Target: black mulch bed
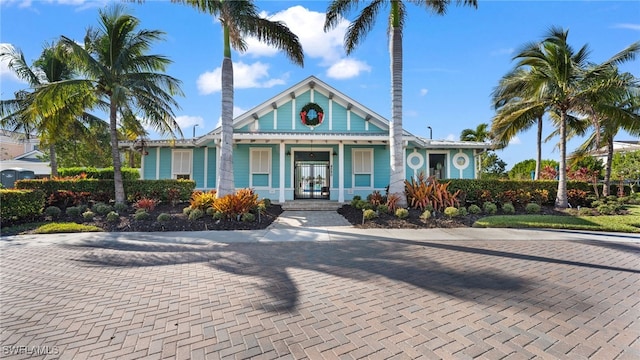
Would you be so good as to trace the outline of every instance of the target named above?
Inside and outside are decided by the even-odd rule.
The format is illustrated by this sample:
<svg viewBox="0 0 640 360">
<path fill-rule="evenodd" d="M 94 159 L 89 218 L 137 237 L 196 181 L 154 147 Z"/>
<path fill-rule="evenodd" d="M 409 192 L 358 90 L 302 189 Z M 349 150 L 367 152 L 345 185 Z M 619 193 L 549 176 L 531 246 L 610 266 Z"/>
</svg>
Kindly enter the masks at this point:
<svg viewBox="0 0 640 360">
<path fill-rule="evenodd" d="M 485 214 L 480 214 L 476 215 L 470 214 L 453 218 L 449 218 L 441 213 L 436 213 L 436 215 L 424 220 L 420 218 L 422 211 L 414 209 L 409 209 L 409 216 L 404 219 L 400 219 L 391 214 L 380 213 L 378 217 L 370 220 L 363 220 L 363 211 L 355 208 L 350 205 L 343 205 L 337 212 L 346 218 L 353 226 L 360 228 L 400 228 L 409 229 L 432 228 L 445 228 L 472 227 L 476 221 L 486 216 Z M 540 214 L 567 215 L 567 213 L 557 210 L 552 207 L 542 207 Z M 516 209 L 516 215 L 525 214 L 524 209 Z"/>
</svg>

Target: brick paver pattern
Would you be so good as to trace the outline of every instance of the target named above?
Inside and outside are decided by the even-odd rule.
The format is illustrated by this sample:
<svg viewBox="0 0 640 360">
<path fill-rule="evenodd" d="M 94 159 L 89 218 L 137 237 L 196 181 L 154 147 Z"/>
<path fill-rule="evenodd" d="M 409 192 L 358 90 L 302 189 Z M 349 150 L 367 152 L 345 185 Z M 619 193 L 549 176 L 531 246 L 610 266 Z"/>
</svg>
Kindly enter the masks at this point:
<svg viewBox="0 0 640 360">
<path fill-rule="evenodd" d="M 0 339 L 2 358 L 121 359 L 219 359 L 338 359 L 436 359 L 501 358 L 640 359 L 640 243 L 545 241 L 379 241 L 212 244 L 200 245 L 113 241 L 93 246 L 9 246 L 1 249 Z"/>
</svg>

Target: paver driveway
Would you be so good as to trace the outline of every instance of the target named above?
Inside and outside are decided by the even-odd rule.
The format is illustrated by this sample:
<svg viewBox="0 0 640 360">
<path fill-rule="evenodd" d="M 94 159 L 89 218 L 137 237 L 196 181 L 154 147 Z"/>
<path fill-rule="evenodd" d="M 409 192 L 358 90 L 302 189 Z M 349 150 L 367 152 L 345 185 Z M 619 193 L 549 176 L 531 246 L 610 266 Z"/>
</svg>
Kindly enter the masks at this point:
<svg viewBox="0 0 640 360">
<path fill-rule="evenodd" d="M 228 358 L 358 359 L 415 358 L 549 358 L 640 359 L 640 244 L 636 242 L 560 241 L 445 241 L 378 238 L 366 241 L 174 244 L 113 240 L 87 245 L 8 246 L 1 249 L 1 332 L 2 358 L 50 358 L 185 359 Z"/>
</svg>

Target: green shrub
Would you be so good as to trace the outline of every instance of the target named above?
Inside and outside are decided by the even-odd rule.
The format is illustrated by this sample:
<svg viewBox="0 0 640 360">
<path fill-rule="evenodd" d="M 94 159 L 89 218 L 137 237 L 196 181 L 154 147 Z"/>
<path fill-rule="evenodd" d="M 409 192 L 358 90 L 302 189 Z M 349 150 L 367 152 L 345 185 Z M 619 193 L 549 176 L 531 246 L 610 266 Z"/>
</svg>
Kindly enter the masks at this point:
<svg viewBox="0 0 640 360">
<path fill-rule="evenodd" d="M 71 217 L 78 217 L 81 215 L 82 211 L 82 209 L 81 208 L 77 206 L 72 206 L 74 207 L 68 207 L 65 212 L 66 212 L 67 215 Z"/>
<path fill-rule="evenodd" d="M 367 201 L 360 200 L 356 200 L 355 205 L 351 205 L 355 208 L 359 210 L 365 209 L 364 208 L 367 203 L 365 202 Z"/>
<path fill-rule="evenodd" d="M 34 232 L 38 234 L 63 233 L 93 232 L 100 232 L 103 230 L 98 227 L 90 225 L 86 225 L 74 223 L 51 223 L 40 226 Z"/>
<path fill-rule="evenodd" d="M 46 216 L 50 216 L 52 218 L 57 218 L 59 217 L 61 213 L 61 209 L 55 206 L 50 206 L 46 208 L 44 212 Z"/>
<path fill-rule="evenodd" d="M 90 210 L 88 210 L 82 213 L 82 217 L 86 220 L 93 220 L 95 216 L 95 213 Z"/>
<path fill-rule="evenodd" d="M 370 220 L 378 217 L 378 215 L 376 211 L 372 209 L 367 209 L 363 211 L 363 216 L 365 220 Z"/>
<path fill-rule="evenodd" d="M 114 179 L 114 171 L 113 167 L 99 169 L 91 167 L 73 167 L 69 168 L 62 168 L 58 169 L 58 175 L 61 177 L 69 177 L 78 176 L 82 174 L 86 174 L 86 178 L 101 179 Z M 122 167 L 121 170 L 123 180 L 136 180 L 140 178 L 140 174 L 138 169 Z"/>
<path fill-rule="evenodd" d="M 395 216 L 399 218 L 400 219 L 404 219 L 408 217 L 409 216 L 409 212 L 408 209 L 404 208 L 398 208 L 395 212 Z"/>
<path fill-rule="evenodd" d="M 362 208 L 364 210 L 374 210 L 375 208 L 376 207 L 372 204 L 368 202 L 365 202 Z"/>
<path fill-rule="evenodd" d="M 109 222 L 114 223 L 119 221 L 120 219 L 120 217 L 118 213 L 114 211 L 110 211 L 106 216 L 106 220 Z"/>
<path fill-rule="evenodd" d="M 215 211 L 213 215 L 213 219 L 218 220 L 224 219 L 225 218 L 225 214 L 223 212 Z"/>
<path fill-rule="evenodd" d="M 119 213 L 127 213 L 129 208 L 127 204 L 123 203 L 116 203 L 114 206 L 114 210 Z"/>
<path fill-rule="evenodd" d="M 210 207 L 206 209 L 206 215 L 211 216 L 215 213 L 215 209 L 212 207 Z"/>
<path fill-rule="evenodd" d="M 480 207 L 477 205 L 473 204 L 469 206 L 468 211 L 470 213 L 476 215 L 481 213 L 482 211 Z"/>
<path fill-rule="evenodd" d="M 99 215 L 105 215 L 113 211 L 113 208 L 109 205 L 102 203 L 97 203 L 92 207 L 92 211 Z"/>
<path fill-rule="evenodd" d="M 193 209 L 190 206 L 188 207 L 183 208 L 183 214 L 187 216 L 189 216 Z"/>
<path fill-rule="evenodd" d="M 384 204 L 379 204 L 377 208 L 378 212 L 383 213 L 388 213 L 389 211 L 388 206 Z"/>
<path fill-rule="evenodd" d="M 134 215 L 134 219 L 137 220 L 145 220 L 149 218 L 150 216 L 150 214 L 143 209 L 138 210 L 140 211 L 136 211 L 136 212 Z"/>
<path fill-rule="evenodd" d="M 536 203 L 528 203 L 525 208 L 526 213 L 531 214 L 535 214 L 540 212 L 541 210 L 541 206 Z"/>
<path fill-rule="evenodd" d="M 511 203 L 504 203 L 502 206 L 502 212 L 505 214 L 514 214 L 515 212 L 515 208 L 513 204 Z"/>
<path fill-rule="evenodd" d="M 189 220 L 196 220 L 202 218 L 204 215 L 204 211 L 200 209 L 192 209 L 189 214 L 188 217 Z"/>
<path fill-rule="evenodd" d="M 468 215 L 468 212 L 466 208 L 465 207 L 462 207 L 458 208 L 459 212 L 459 216 L 463 216 L 463 217 Z"/>
<path fill-rule="evenodd" d="M 171 219 L 171 215 L 167 213 L 162 213 L 157 216 L 157 221 L 161 223 L 170 221 Z"/>
<path fill-rule="evenodd" d="M 425 210 L 420 216 L 420 218 L 424 220 L 428 220 L 432 216 L 432 212 L 428 210 Z"/>
<path fill-rule="evenodd" d="M 270 207 L 272 205 L 271 203 L 271 199 L 267 198 L 264 198 L 262 201 L 262 202 L 266 208 Z"/>
<path fill-rule="evenodd" d="M 0 189 L 0 220 L 3 224 L 19 220 L 34 219 L 42 214 L 45 204 L 45 193 L 38 190 L 16 190 Z"/>
<path fill-rule="evenodd" d="M 450 206 L 445 208 L 444 211 L 445 216 L 451 218 L 459 216 L 459 209 L 455 207 Z"/>
<path fill-rule="evenodd" d="M 599 205 L 596 209 L 598 212 L 599 213 L 603 215 L 612 215 L 616 213 L 614 206 L 607 204 L 601 204 L 603 205 Z"/>
<path fill-rule="evenodd" d="M 255 221 L 255 215 L 252 213 L 245 213 L 241 215 L 241 221 L 244 222 L 251 222 Z"/>
<path fill-rule="evenodd" d="M 593 215 L 593 211 L 591 208 L 581 207 L 578 212 L 579 215 L 582 216 L 591 216 Z"/>
<path fill-rule="evenodd" d="M 39 179 L 18 180 L 15 186 L 19 189 L 38 189 L 44 192 L 46 198 L 58 191 L 64 190 L 82 194 L 89 193 L 90 197 L 88 200 L 99 202 L 108 202 L 115 199 L 114 192 L 114 180 L 87 179 L 69 179 L 61 180 Z M 170 198 L 176 201 L 188 201 L 195 187 L 195 182 L 191 180 L 177 180 L 167 179 L 163 180 L 123 180 L 126 199 L 130 202 L 134 202 L 143 197 L 157 199 L 161 201 L 171 203 Z"/>
<path fill-rule="evenodd" d="M 497 205 L 491 202 L 485 202 L 483 205 L 483 212 L 490 215 L 495 215 L 497 212 Z"/>
</svg>

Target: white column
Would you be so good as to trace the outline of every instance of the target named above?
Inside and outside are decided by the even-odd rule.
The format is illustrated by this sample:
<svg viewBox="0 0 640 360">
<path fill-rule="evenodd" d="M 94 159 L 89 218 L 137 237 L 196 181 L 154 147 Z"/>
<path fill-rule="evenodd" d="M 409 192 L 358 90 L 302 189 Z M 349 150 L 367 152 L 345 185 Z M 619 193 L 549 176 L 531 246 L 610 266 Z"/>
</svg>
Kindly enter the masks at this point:
<svg viewBox="0 0 640 360">
<path fill-rule="evenodd" d="M 329 130 L 332 130 L 332 114 L 333 100 L 331 99 L 329 99 L 328 112 L 330 113 L 328 114 L 329 120 Z"/>
<path fill-rule="evenodd" d="M 204 184 L 203 188 L 206 189 L 208 188 L 208 152 L 209 148 L 208 146 L 204 148 Z"/>
<path fill-rule="evenodd" d="M 339 173 L 338 175 L 339 179 L 338 200 L 340 203 L 344 203 L 344 175 L 345 177 L 344 168 L 344 145 L 341 141 L 338 146 L 338 169 Z"/>
<path fill-rule="evenodd" d="M 160 179 L 160 149 L 162 149 L 158 147 L 157 149 L 156 147 L 156 180 Z"/>
<path fill-rule="evenodd" d="M 291 102 L 292 110 L 292 129 L 295 130 L 296 128 L 296 116 L 297 118 L 296 109 L 296 100 L 294 97 Z"/>
<path fill-rule="evenodd" d="M 275 109 L 273 110 L 274 126 L 274 130 L 277 130 L 278 125 L 277 122 L 277 116 L 278 114 L 277 109 Z"/>
<path fill-rule="evenodd" d="M 347 110 L 347 131 L 350 131 L 351 129 L 351 110 Z"/>
<path fill-rule="evenodd" d="M 280 186 L 279 187 L 279 203 L 282 203 L 281 204 L 285 202 L 285 171 L 285 143 L 281 141 L 279 149 L 280 153 L 279 155 L 280 159 L 279 176 L 280 177 L 279 182 Z"/>
</svg>

